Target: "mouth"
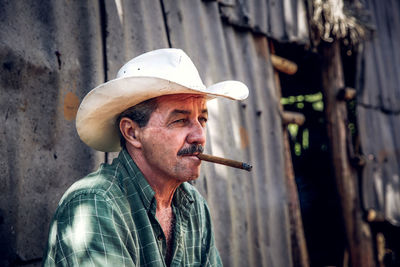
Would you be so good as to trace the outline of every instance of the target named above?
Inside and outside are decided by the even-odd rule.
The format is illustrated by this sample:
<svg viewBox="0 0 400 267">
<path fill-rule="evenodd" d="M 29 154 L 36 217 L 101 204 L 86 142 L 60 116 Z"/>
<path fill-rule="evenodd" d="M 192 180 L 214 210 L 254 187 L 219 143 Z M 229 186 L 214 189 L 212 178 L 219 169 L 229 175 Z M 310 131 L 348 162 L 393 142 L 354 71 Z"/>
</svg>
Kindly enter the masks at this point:
<svg viewBox="0 0 400 267">
<path fill-rule="evenodd" d="M 194 152 L 196 153 L 187 154 L 179 156 L 183 158 L 182 159 L 184 158 L 192 160 L 200 163 L 201 161 L 198 157 L 198 155 L 201 153 L 199 152 Z"/>
<path fill-rule="evenodd" d="M 181 157 L 190 157 L 197 158 L 198 159 L 197 155 L 201 154 L 199 153 L 192 153 L 194 154 L 189 154 L 181 155 Z"/>
</svg>

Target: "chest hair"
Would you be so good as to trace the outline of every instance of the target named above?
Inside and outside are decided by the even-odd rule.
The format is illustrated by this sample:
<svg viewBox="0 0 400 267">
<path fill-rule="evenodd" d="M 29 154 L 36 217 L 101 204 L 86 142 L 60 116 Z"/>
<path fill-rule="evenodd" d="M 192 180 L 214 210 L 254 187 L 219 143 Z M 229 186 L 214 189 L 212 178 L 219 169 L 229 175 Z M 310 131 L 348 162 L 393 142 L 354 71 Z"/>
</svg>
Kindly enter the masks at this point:
<svg viewBox="0 0 400 267">
<path fill-rule="evenodd" d="M 172 241 L 173 239 L 174 225 L 174 216 L 171 207 L 165 209 L 159 210 L 156 211 L 156 215 L 157 219 L 158 220 L 166 238 L 167 250 L 167 262 L 171 256 L 173 243 Z"/>
</svg>

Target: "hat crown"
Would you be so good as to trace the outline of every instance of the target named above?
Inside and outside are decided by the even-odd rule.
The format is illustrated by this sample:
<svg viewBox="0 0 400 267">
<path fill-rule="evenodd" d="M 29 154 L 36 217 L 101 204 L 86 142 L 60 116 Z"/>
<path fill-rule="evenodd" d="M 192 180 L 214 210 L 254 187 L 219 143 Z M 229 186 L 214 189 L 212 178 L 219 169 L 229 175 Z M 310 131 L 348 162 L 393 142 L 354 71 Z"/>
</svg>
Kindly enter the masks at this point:
<svg viewBox="0 0 400 267">
<path fill-rule="evenodd" d="M 167 48 L 165 49 L 160 49 L 145 53 L 127 62 L 117 73 L 117 79 L 131 77 L 151 77 L 164 79 L 187 87 L 202 90 L 206 88 L 200 77 L 197 69 L 194 64 L 185 52 L 180 49 Z"/>
</svg>

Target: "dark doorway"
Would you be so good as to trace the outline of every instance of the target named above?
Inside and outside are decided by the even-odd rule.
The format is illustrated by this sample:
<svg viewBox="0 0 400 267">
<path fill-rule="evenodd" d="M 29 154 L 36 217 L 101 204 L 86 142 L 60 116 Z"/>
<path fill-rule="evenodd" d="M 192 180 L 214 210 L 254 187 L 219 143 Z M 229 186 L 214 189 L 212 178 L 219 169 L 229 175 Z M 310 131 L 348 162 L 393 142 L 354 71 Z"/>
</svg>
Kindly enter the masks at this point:
<svg viewBox="0 0 400 267">
<path fill-rule="evenodd" d="M 324 101 L 321 89 L 321 61 L 318 54 L 303 46 L 292 44 L 284 44 L 274 43 L 275 54 L 295 62 L 298 66 L 298 71 L 293 75 L 279 73 L 282 92 L 281 102 L 284 110 L 302 113 L 306 119 L 304 124 L 300 126 L 290 123 L 288 127 L 293 165 L 299 197 L 303 223 L 309 257 L 311 266 L 342 266 L 345 247 L 345 236 L 342 215 L 334 177 L 328 138 L 326 128 L 326 122 L 324 112 Z"/>
</svg>

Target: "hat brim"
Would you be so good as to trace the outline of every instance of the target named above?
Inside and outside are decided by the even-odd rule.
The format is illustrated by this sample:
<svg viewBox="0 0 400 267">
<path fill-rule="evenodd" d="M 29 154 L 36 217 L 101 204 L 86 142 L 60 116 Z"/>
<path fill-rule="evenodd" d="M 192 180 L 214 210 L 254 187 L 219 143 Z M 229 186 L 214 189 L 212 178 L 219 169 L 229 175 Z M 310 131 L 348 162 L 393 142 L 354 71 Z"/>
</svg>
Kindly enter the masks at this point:
<svg viewBox="0 0 400 267">
<path fill-rule="evenodd" d="M 209 99 L 217 97 L 223 97 L 235 100 L 242 100 L 248 97 L 248 89 L 246 85 L 238 81 L 226 81 L 215 84 L 207 88 L 190 88 L 190 86 L 185 86 L 163 79 L 151 77 L 123 77 L 125 78 L 114 79 L 95 88 L 88 93 L 82 101 L 78 110 L 76 118 L 76 127 L 81 140 L 89 146 L 97 150 L 105 152 L 116 152 L 121 150 L 120 143 L 119 130 L 116 124 L 116 120 L 119 114 L 131 107 L 146 100 L 163 95 L 178 94 L 198 94 L 208 96 Z"/>
</svg>

